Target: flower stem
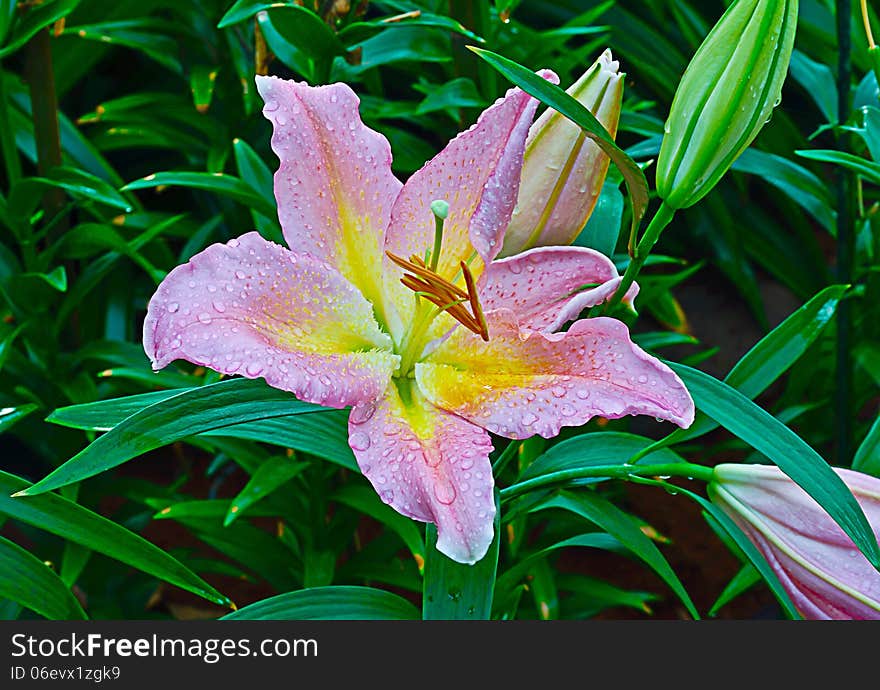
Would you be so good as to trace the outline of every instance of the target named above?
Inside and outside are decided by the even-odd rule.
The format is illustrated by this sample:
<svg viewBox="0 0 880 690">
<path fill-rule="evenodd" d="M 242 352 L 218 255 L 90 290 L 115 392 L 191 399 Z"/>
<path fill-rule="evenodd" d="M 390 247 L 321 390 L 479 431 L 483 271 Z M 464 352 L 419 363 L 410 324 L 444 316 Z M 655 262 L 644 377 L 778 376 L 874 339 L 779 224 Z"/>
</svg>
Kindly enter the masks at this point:
<svg viewBox="0 0 880 690">
<path fill-rule="evenodd" d="M 663 202 L 646 229 L 644 234 L 634 249 L 632 258 L 616 291 L 607 304 L 605 311 L 610 314 L 618 306 L 638 275 L 641 269 L 664 228 L 670 223 L 676 210 Z"/>
<path fill-rule="evenodd" d="M 837 311 L 837 328 L 834 421 L 837 465 L 848 466 L 851 460 L 852 410 L 851 400 L 852 380 L 851 341 L 852 320 L 849 300 L 842 300 Z M 837 282 L 848 284 L 852 283 L 852 275 L 854 248 L 854 229 L 851 174 L 841 166 L 838 171 L 837 190 Z M 849 118 L 850 111 L 851 57 L 851 0 L 836 0 L 838 49 L 838 126 L 844 125 Z M 838 134 L 839 147 L 844 149 L 847 137 L 841 130 Z"/>
<path fill-rule="evenodd" d="M 42 29 L 31 38 L 25 50 L 25 74 L 29 87 L 34 128 L 34 135 L 37 152 L 37 165 L 39 174 L 45 177 L 51 168 L 63 164 L 60 137 L 50 34 L 48 29 Z M 60 188 L 52 187 L 44 193 L 43 206 L 50 217 L 61 211 L 65 204 L 65 193 Z M 56 226 L 56 232 L 61 233 L 66 229 L 66 218 Z M 51 244 L 53 237 L 46 240 Z"/>
<path fill-rule="evenodd" d="M 0 70 L 0 142 L 7 178 L 7 182 L 9 190 L 21 178 L 22 170 L 15 139 L 15 133 L 10 123 L 9 116 L 9 110 L 11 102 L 7 89 L 5 75 Z"/>
<path fill-rule="evenodd" d="M 629 464 L 585 467 L 551 473 L 517 483 L 501 490 L 501 500 L 505 501 L 531 491 L 555 487 L 578 479 L 595 478 L 606 478 L 627 480 L 640 477 L 681 477 L 710 482 L 713 476 L 713 469 L 705 466 L 685 462 L 675 463 L 635 465 Z"/>
</svg>

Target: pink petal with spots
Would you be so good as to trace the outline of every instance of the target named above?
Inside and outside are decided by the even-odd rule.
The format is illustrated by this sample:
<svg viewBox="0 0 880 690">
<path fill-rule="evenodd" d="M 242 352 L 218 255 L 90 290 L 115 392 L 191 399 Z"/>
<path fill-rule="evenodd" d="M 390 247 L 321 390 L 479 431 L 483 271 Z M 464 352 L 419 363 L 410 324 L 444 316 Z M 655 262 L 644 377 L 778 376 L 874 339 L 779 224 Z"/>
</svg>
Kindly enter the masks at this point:
<svg viewBox="0 0 880 690">
<path fill-rule="evenodd" d="M 382 247 L 393 204 L 402 185 L 392 174 L 390 145 L 384 136 L 366 127 L 359 117 L 359 99 L 346 84 L 311 87 L 304 83 L 258 76 L 257 87 L 265 103 L 263 113 L 273 124 L 272 148 L 281 161 L 274 178 L 279 217 L 288 246 L 296 252 L 307 252 L 332 264 L 372 302 L 381 307 L 381 283 Z"/>
<path fill-rule="evenodd" d="M 444 225 L 443 243 L 438 270 L 440 276 L 464 286 L 459 265 L 461 261 L 468 261 L 475 276 L 479 276 L 484 264 L 492 260 L 501 249 L 503 237 L 517 199 L 526 137 L 538 102 L 520 89 L 514 88 L 482 113 L 474 125 L 449 142 L 441 152 L 409 178 L 395 202 L 386 238 L 386 250 L 407 258 L 414 254 L 423 257 L 434 245 L 435 219 L 429 206 L 433 200 L 449 202 L 450 211 Z M 388 290 L 403 296 L 399 308 L 404 315 L 411 309 L 412 295 L 399 290 L 400 269 L 387 261 L 387 271 L 391 278 Z M 559 82 L 556 75 L 544 69 L 540 74 L 553 83 Z"/>
<path fill-rule="evenodd" d="M 645 414 L 687 427 L 693 422 L 694 406 L 689 393 L 675 373 L 632 343 L 625 325 L 619 321 L 603 317 L 576 321 L 567 332 L 547 333 L 520 328 L 509 310 L 487 313 L 490 342 L 460 328 L 423 362 L 415 366 L 417 384 L 430 402 L 507 438 L 527 438 L 537 434 L 547 438 L 557 435 L 563 426 L 581 426 L 595 416 L 618 418 L 628 415 Z"/>
<path fill-rule="evenodd" d="M 598 251 L 582 247 L 549 247 L 532 249 L 512 257 L 494 261 L 484 272 L 485 282 L 480 291 L 480 297 L 484 311 L 508 309 L 514 312 L 520 324 L 533 330 L 554 331 L 579 315 L 582 310 L 600 304 L 612 296 L 620 282 L 620 276 L 612 261 Z M 634 283 L 625 296 L 625 301 L 631 302 L 638 293 L 638 286 Z"/>
<path fill-rule="evenodd" d="M 236 373 L 249 378 L 263 377 L 270 386 L 294 392 L 302 400 L 332 407 L 344 407 L 382 395 L 400 358 L 391 352 L 391 339 L 378 329 L 370 305 L 355 287 L 329 265 L 307 254 L 297 254 L 263 239 L 254 231 L 228 243 L 212 245 L 167 275 L 150 301 L 144 327 L 144 347 L 156 371 L 179 358 L 231 375 Z"/>
<path fill-rule="evenodd" d="M 494 485 L 489 457 L 492 447 L 488 434 L 482 429 L 461 418 L 436 408 L 426 401 L 409 379 L 392 386 L 381 401 L 362 404 L 353 408 L 349 420 L 349 442 L 362 471 L 384 501 L 402 514 L 417 520 L 436 524 L 438 531 L 437 549 L 457 562 L 473 564 L 484 556 L 493 539 L 495 506 L 493 491 Z"/>
</svg>

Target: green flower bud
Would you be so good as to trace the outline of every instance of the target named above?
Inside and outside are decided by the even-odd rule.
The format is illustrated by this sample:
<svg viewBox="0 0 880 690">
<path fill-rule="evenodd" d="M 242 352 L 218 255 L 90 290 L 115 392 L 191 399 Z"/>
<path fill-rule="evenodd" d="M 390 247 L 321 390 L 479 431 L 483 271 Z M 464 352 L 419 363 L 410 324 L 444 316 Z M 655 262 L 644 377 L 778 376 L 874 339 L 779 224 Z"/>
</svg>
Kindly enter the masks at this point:
<svg viewBox="0 0 880 690">
<path fill-rule="evenodd" d="M 657 190 L 660 197 L 671 209 L 690 207 L 709 192 L 737 158 L 753 141 L 779 101 L 794 42 L 798 10 L 798 0 L 735 0 L 709 34 L 686 69 L 673 100 L 657 164 Z"/>
</svg>

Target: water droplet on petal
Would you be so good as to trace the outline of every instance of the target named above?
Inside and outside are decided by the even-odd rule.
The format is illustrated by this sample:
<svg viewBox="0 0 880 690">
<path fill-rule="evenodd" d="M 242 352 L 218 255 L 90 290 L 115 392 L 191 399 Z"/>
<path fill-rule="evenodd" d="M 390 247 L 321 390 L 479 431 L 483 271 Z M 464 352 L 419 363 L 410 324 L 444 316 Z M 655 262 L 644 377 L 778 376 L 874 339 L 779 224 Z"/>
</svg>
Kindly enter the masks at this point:
<svg viewBox="0 0 880 690">
<path fill-rule="evenodd" d="M 362 432 L 354 432 L 349 439 L 349 444 L 354 450 L 365 451 L 369 449 L 371 444 L 370 437 L 366 434 Z"/>
<path fill-rule="evenodd" d="M 167 311 L 170 313 L 176 313 L 179 309 L 179 304 L 176 302 L 172 302 L 167 305 Z"/>
<path fill-rule="evenodd" d="M 204 324 L 210 324 L 212 320 L 210 315 L 206 312 L 201 312 L 198 316 L 198 320 Z"/>
<path fill-rule="evenodd" d="M 223 313 L 225 311 L 225 307 L 223 303 L 218 301 L 213 301 L 212 305 L 215 311 L 219 313 Z"/>
<path fill-rule="evenodd" d="M 350 414 L 349 421 L 353 424 L 363 424 L 374 416 L 376 409 L 376 403 L 370 402 L 353 408 Z"/>
<path fill-rule="evenodd" d="M 437 480 L 434 486 L 434 493 L 436 498 L 441 504 L 448 505 L 452 504 L 456 497 L 456 491 L 454 486 L 449 481 L 443 478 Z"/>
<path fill-rule="evenodd" d="M 526 412 L 523 416 L 521 421 L 524 426 L 529 426 L 533 424 L 538 421 L 538 417 L 530 412 Z"/>
</svg>

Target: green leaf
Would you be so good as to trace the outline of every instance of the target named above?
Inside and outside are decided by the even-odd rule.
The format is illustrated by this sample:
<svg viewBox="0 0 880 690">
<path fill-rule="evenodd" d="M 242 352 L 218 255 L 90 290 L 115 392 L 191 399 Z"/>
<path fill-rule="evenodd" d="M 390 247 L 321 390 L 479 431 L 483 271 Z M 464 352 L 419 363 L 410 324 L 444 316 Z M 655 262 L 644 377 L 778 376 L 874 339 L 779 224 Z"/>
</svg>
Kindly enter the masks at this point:
<svg viewBox="0 0 880 690">
<path fill-rule="evenodd" d="M 14 601 L 46 618 L 53 620 L 86 619 L 86 615 L 76 598 L 60 578 L 51 570 L 49 566 L 10 540 L 0 536 L 0 596 Z"/>
<path fill-rule="evenodd" d="M 686 590 L 666 559 L 651 539 L 644 534 L 635 519 L 592 491 L 586 490 L 576 493 L 563 491 L 538 504 L 533 510 L 541 510 L 555 508 L 569 511 L 583 517 L 592 522 L 616 538 L 628 549 L 647 564 L 670 588 L 679 598 L 693 617 L 699 619 L 699 614 Z"/>
<path fill-rule="evenodd" d="M 198 388 L 186 390 L 141 410 L 124 420 L 25 492 L 26 495 L 36 495 L 98 474 L 151 450 L 195 434 L 227 427 L 249 421 L 312 412 L 322 408 L 295 400 L 291 393 L 272 388 L 260 380 L 234 378 Z"/>
<path fill-rule="evenodd" d="M 9 43 L 0 50 L 0 58 L 3 58 L 21 48 L 38 32 L 70 13 L 79 4 L 80 0 L 55 0 L 27 8 L 21 20 L 15 24 Z"/>
<path fill-rule="evenodd" d="M 557 472 L 589 466 L 611 466 L 624 464 L 632 456 L 650 446 L 652 441 L 645 437 L 623 432 L 593 432 L 567 439 L 551 447 L 524 470 L 518 480 L 522 481 Z M 666 448 L 644 455 L 640 460 L 644 464 L 685 462 L 682 457 Z"/>
<path fill-rule="evenodd" d="M 222 29 L 237 23 L 248 20 L 260 11 L 275 7 L 283 7 L 286 5 L 282 2 L 265 2 L 262 0 L 237 0 L 227 11 L 219 21 L 217 27 Z"/>
<path fill-rule="evenodd" d="M 880 163 L 871 162 L 853 154 L 832 150 L 797 150 L 796 154 L 809 159 L 830 163 L 841 166 L 861 176 L 866 180 L 875 184 L 880 184 Z"/>
<path fill-rule="evenodd" d="M 178 389 L 172 390 L 158 391 L 88 403 L 58 408 L 47 417 L 46 421 L 66 427 L 90 431 L 108 431 L 130 416 L 149 406 L 185 392 Z"/>
<path fill-rule="evenodd" d="M 262 442 L 313 454 L 331 461 L 355 472 L 360 472 L 347 440 L 347 411 L 317 408 L 313 411 L 246 422 L 204 431 L 200 435 L 205 438 L 218 437 L 236 438 Z M 59 408 L 49 415 L 46 421 L 73 428 L 94 431 L 109 431 L 128 417 L 149 406 L 185 392 L 199 388 L 159 391 L 96 402 Z"/>
<path fill-rule="evenodd" d="M 242 608 L 223 617 L 222 620 L 415 620 L 419 618 L 418 611 L 411 603 L 399 596 L 380 589 L 356 586 L 328 586 L 307 589 L 291 592 L 268 598 Z"/>
<path fill-rule="evenodd" d="M 402 515 L 380 500 L 375 491 L 370 486 L 348 484 L 340 488 L 330 496 L 330 500 L 344 504 L 375 519 L 385 525 L 400 537 L 412 554 L 421 572 L 424 568 L 425 556 L 426 549 L 421 529 L 414 520 Z"/>
<path fill-rule="evenodd" d="M 766 456 L 816 501 L 846 533 L 874 566 L 880 568 L 880 550 L 876 537 L 861 508 L 846 485 L 821 456 L 786 426 L 735 389 L 707 374 L 683 365 L 670 363 L 670 367 L 678 374 L 694 398 L 696 406 L 732 433 Z"/>
<path fill-rule="evenodd" d="M 413 113 L 418 116 L 438 111 L 455 111 L 459 108 L 478 107 L 484 106 L 484 102 L 472 80 L 461 76 L 437 87 L 432 85 L 429 89 L 418 89 L 427 94 Z"/>
<path fill-rule="evenodd" d="M 10 494 L 23 491 L 30 484 L 16 476 L 0 471 L 0 513 L 84 546 L 221 605 L 229 604 L 229 600 L 171 556 L 138 535 L 111 521 L 58 495 L 50 494 L 26 498 L 12 498 Z"/>
<path fill-rule="evenodd" d="M 736 389 L 747 398 L 753 399 L 762 393 L 796 362 L 819 336 L 833 317 L 838 304 L 849 287 L 844 285 L 832 285 L 822 290 L 765 336 L 743 356 L 724 379 L 726 384 Z M 680 429 L 656 443 L 653 447 L 663 447 L 693 439 L 717 429 L 719 425 L 703 412 L 698 412 L 695 422 L 687 429 Z"/>
<path fill-rule="evenodd" d="M 270 8 L 265 11 L 272 25 L 281 37 L 288 43 L 295 46 L 312 59 L 329 63 L 335 56 L 344 54 L 346 50 L 336 33 L 314 12 L 304 7 L 297 5 L 283 5 Z"/>
<path fill-rule="evenodd" d="M 43 187 L 53 187 L 63 189 L 76 199 L 82 201 L 97 201 L 126 212 L 133 211 L 131 203 L 107 182 L 86 171 L 66 166 L 58 166 L 51 169 L 45 177 L 32 177 L 21 180 L 15 187 L 10 197 L 10 211 L 23 216 L 29 215 L 39 200 Z"/>
<path fill-rule="evenodd" d="M 237 424 L 205 432 L 202 437 L 223 437 L 244 439 L 263 442 L 312 454 L 335 463 L 354 472 L 361 473 L 347 441 L 347 411 L 323 409 L 294 416 L 282 416 Z"/>
<path fill-rule="evenodd" d="M 371 21 L 355 22 L 344 27 L 339 31 L 338 38 L 347 45 L 357 44 L 375 36 L 381 31 L 412 27 L 418 27 L 441 28 L 469 38 L 478 43 L 486 43 L 485 39 L 466 28 L 461 23 L 450 17 L 420 11 L 418 16 L 401 18 L 393 17 L 388 17 Z"/>
<path fill-rule="evenodd" d="M 270 218 L 275 217 L 277 213 L 275 205 L 253 191 L 252 187 L 237 177 L 220 173 L 214 173 L 182 171 L 178 172 L 160 172 L 132 182 L 121 189 L 127 191 L 165 186 L 180 186 L 199 189 L 227 197 Z"/>
<path fill-rule="evenodd" d="M 30 272 L 21 274 L 19 278 L 35 278 L 45 283 L 57 291 L 63 293 L 67 291 L 67 275 L 64 266 L 59 266 L 48 273 L 44 273 Z"/>
<path fill-rule="evenodd" d="M 708 615 L 712 617 L 716 616 L 719 610 L 728 603 L 743 593 L 762 580 L 761 574 L 751 563 L 747 563 L 741 568 L 731 580 L 719 596 L 711 608 Z"/>
<path fill-rule="evenodd" d="M 808 212 L 830 232 L 836 232 L 836 213 L 828 188 L 821 179 L 805 168 L 783 157 L 753 148 L 749 148 L 732 164 L 732 170 L 754 175 L 776 187 Z"/>
<path fill-rule="evenodd" d="M 824 64 L 811 59 L 799 50 L 793 50 L 789 67 L 792 77 L 801 84 L 805 92 L 814 100 L 828 123 L 838 123 L 838 101 L 836 80 L 831 68 Z"/>
<path fill-rule="evenodd" d="M 274 196 L 273 173 L 254 150 L 242 139 L 236 138 L 233 142 L 233 150 L 239 177 L 252 188 L 255 193 L 263 197 L 267 204 L 274 205 Z M 252 214 L 256 228 L 267 238 L 283 245 L 284 241 L 276 213 L 266 217 L 253 209 Z"/>
<path fill-rule="evenodd" d="M 619 237 L 625 202 L 617 184 L 607 181 L 603 186 L 598 200 L 585 226 L 572 244 L 594 249 L 612 258 Z"/>
<path fill-rule="evenodd" d="M 622 173 L 627 185 L 632 206 L 632 227 L 635 232 L 647 208 L 648 200 L 648 185 L 641 168 L 618 146 L 605 128 L 588 109 L 558 86 L 552 84 L 530 70 L 508 59 L 489 51 L 470 46 L 468 47 L 521 89 L 553 108 L 582 128 L 586 135 L 596 143 L 611 159 Z"/>
<path fill-rule="evenodd" d="M 492 604 L 500 546 L 500 511 L 498 497 L 496 491 L 496 512 L 494 526 L 494 538 L 485 556 L 479 561 L 472 565 L 455 562 L 436 549 L 437 533 L 435 524 L 428 523 L 426 540 L 427 552 L 425 561 L 422 614 L 423 620 L 487 620 L 491 617 Z"/>
<path fill-rule="evenodd" d="M 203 114 L 207 112 L 210 106 L 213 96 L 215 83 L 218 72 L 218 68 L 204 65 L 198 65 L 192 68 L 190 75 L 190 87 L 193 98 L 193 102 L 198 112 Z"/>
<path fill-rule="evenodd" d="M 285 483 L 299 474 L 309 465 L 303 462 L 297 462 L 285 456 L 275 456 L 269 458 L 258 467 L 245 486 L 231 501 L 224 519 L 224 526 L 227 526 L 254 504 L 277 489 Z"/>
<path fill-rule="evenodd" d="M 14 407 L 8 407 L 0 408 L 0 433 L 3 433 L 15 424 L 38 408 L 38 405 L 32 403 L 27 404 Z"/>
<path fill-rule="evenodd" d="M 860 445 L 855 454 L 852 466 L 852 469 L 876 476 L 880 476 L 880 415 L 874 421 L 867 435 Z"/>
<path fill-rule="evenodd" d="M 64 33 L 68 35 L 74 35 L 82 39 L 98 42 L 102 44 L 124 47 L 139 51 L 159 64 L 177 74 L 183 74 L 183 69 L 177 57 L 179 50 L 179 44 L 175 37 L 167 35 L 173 31 L 174 25 L 160 20 L 145 18 L 140 18 L 133 20 L 114 21 L 68 27 Z"/>
<path fill-rule="evenodd" d="M 584 534 L 562 540 L 524 557 L 498 576 L 495 587 L 495 593 L 493 615 L 500 615 L 502 611 L 498 610 L 499 602 L 503 601 L 513 594 L 520 581 L 527 577 L 531 566 L 536 562 L 546 558 L 558 550 L 565 548 L 577 547 L 616 551 L 621 550 L 621 543 L 609 534 L 597 531 Z"/>
</svg>

